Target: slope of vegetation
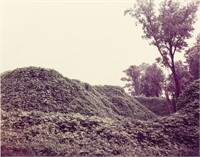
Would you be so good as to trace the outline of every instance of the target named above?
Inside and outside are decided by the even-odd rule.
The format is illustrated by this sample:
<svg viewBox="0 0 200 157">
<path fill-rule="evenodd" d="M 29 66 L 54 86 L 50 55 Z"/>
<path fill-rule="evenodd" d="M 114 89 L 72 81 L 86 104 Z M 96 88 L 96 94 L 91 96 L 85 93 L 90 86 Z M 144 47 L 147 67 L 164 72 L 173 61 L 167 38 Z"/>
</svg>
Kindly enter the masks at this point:
<svg viewBox="0 0 200 157">
<path fill-rule="evenodd" d="M 107 117 L 120 119 L 125 117 L 129 118 L 150 119 L 156 117 L 153 113 L 148 110 L 136 101 L 132 101 L 132 98 L 128 96 L 123 90 L 117 87 L 94 87 L 76 80 L 71 80 L 63 76 L 54 70 L 48 70 L 41 68 L 28 67 L 30 68 L 22 68 L 9 72 L 3 74 L 1 78 L 1 82 L 2 86 L 1 91 L 1 106 L 4 111 L 10 111 L 18 109 L 22 109 L 24 111 L 33 111 L 31 110 L 46 112 L 54 112 L 69 113 L 73 112 L 78 113 L 85 115 L 94 115 L 102 117 Z M 109 88 L 112 89 L 113 97 L 112 99 L 106 95 L 104 95 L 98 92 L 100 88 L 103 89 Z M 117 106 L 114 101 L 119 101 L 124 102 Z"/>
<path fill-rule="evenodd" d="M 162 116 L 166 116 L 170 115 L 168 106 L 166 100 L 164 98 L 154 97 L 147 97 L 139 96 L 135 96 L 134 98 L 143 105 L 151 111 L 157 115 Z"/>
<path fill-rule="evenodd" d="M 186 107 L 187 104 L 192 102 L 196 100 L 198 98 L 199 100 L 200 96 L 200 90 L 199 92 L 200 84 L 200 79 L 197 80 L 197 82 L 196 80 L 194 84 L 193 82 L 190 86 L 190 88 L 187 88 L 181 95 L 178 100 L 177 106 L 177 110 L 179 110 L 185 107 Z"/>
<path fill-rule="evenodd" d="M 40 74 L 41 69 L 30 68 L 26 69 L 19 69 L 15 71 L 2 75 L 2 91 L 1 95 L 2 99 L 1 118 L 1 155 L 4 156 L 80 156 L 109 156 L 113 155 L 130 156 L 198 156 L 199 150 L 199 81 L 197 81 L 187 88 L 187 89 L 180 98 L 184 103 L 183 107 L 176 113 L 172 116 L 146 120 L 141 120 L 137 119 L 138 114 L 141 119 L 141 115 L 145 112 L 147 114 L 152 112 L 146 112 L 146 107 L 141 107 L 137 101 L 133 99 L 134 105 L 139 107 L 133 109 L 137 113 L 132 120 L 124 113 L 123 103 L 132 101 L 120 88 L 108 86 L 94 87 L 87 84 L 74 81 L 64 78 L 62 86 L 67 79 L 70 87 L 77 87 L 73 84 L 79 84 L 80 89 L 87 88 L 81 92 L 91 91 L 88 96 L 95 95 L 107 100 L 101 104 L 109 103 L 115 106 L 107 106 L 112 114 L 109 115 L 105 110 L 101 109 L 98 111 L 110 116 L 104 117 L 102 113 L 95 113 L 99 110 L 92 110 L 92 112 L 88 109 L 92 114 L 88 114 L 82 111 L 76 110 L 72 110 L 68 111 L 66 106 L 63 112 L 55 107 L 64 107 L 64 105 L 57 103 L 56 98 L 52 97 L 55 102 L 55 106 L 49 107 L 51 103 L 44 105 L 38 104 L 33 100 L 28 103 L 22 103 L 31 97 L 26 96 L 24 100 L 22 95 L 29 91 L 26 86 L 19 86 L 23 83 L 22 80 L 26 77 L 17 75 L 19 71 L 23 71 L 22 74 L 32 71 L 36 71 Z M 55 71 L 51 71 L 51 76 L 46 80 L 52 79 L 52 75 L 55 73 L 58 80 L 54 82 L 56 85 L 50 87 L 57 89 L 63 77 Z M 186 95 L 189 99 L 191 93 L 198 93 L 193 95 L 191 101 L 184 101 Z M 18 86 L 12 85 L 18 82 L 19 88 L 23 88 L 23 90 L 9 89 Z M 11 103 L 14 99 L 18 98 L 22 104 L 18 103 Z M 43 81 L 50 85 L 52 81 Z M 40 99 L 39 94 L 33 99 Z M 123 118 L 116 118 L 119 113 Z M 50 71 L 42 69 L 45 74 Z M 30 80 L 38 80 L 30 76 Z M 76 95 L 79 99 L 81 95 Z M 73 88 L 69 91 L 73 92 Z M 88 106 L 83 105 L 84 108 Z M 101 105 L 99 101 L 98 105 Z M 187 92 L 189 89 L 190 93 Z M 60 82 L 57 84 L 55 82 Z M 30 103 L 35 102 L 35 104 Z M 137 109 L 142 111 L 137 111 Z M 37 83 L 32 84 L 36 85 Z"/>
</svg>

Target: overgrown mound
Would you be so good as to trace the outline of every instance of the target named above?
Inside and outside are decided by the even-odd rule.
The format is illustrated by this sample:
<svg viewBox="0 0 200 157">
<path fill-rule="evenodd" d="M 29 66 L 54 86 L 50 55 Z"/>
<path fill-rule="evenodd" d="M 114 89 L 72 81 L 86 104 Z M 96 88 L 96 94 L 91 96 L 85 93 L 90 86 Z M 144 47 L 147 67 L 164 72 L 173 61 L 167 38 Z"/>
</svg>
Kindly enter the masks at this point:
<svg viewBox="0 0 200 157">
<path fill-rule="evenodd" d="M 168 116 L 170 115 L 169 110 L 167 103 L 167 102 L 164 98 L 154 97 L 148 97 L 138 96 L 133 98 L 135 98 L 135 99 L 151 111 L 157 115 L 162 116 Z"/>
<path fill-rule="evenodd" d="M 198 80 L 197 80 L 194 82 L 187 88 L 186 89 L 180 96 L 178 99 L 177 108 L 177 110 L 179 110 L 186 107 L 187 104 L 196 100 L 200 98 L 200 89 L 199 91 L 200 85 L 200 79 Z"/>
<path fill-rule="evenodd" d="M 125 156 L 199 156 L 199 96 L 193 96 L 193 101 L 186 103 L 184 107 L 175 114 L 169 117 L 164 117 L 148 121 L 144 121 L 135 119 L 132 121 L 125 119 L 118 120 L 115 118 L 107 118 L 94 115 L 87 115 L 79 113 L 69 112 L 71 113 L 51 112 L 45 112 L 33 109 L 29 111 L 17 108 L 14 110 L 4 110 L 2 107 L 1 128 L 1 154 L 4 156 L 110 156 L 114 155 Z M 94 94 L 94 91 L 100 95 L 104 93 L 102 96 L 109 95 L 107 99 L 108 103 L 112 97 L 112 92 L 116 95 L 122 97 L 123 93 L 119 88 L 112 88 L 106 86 L 92 88 Z M 195 82 L 192 86 L 196 87 L 193 92 L 199 91 L 199 82 Z M 106 92 L 109 88 L 110 88 L 114 91 L 111 92 Z M 191 90 L 191 86 L 186 90 Z"/>
<path fill-rule="evenodd" d="M 120 87 L 113 86 L 109 86 L 105 85 L 106 86 L 95 86 L 95 90 L 99 93 L 100 93 L 99 97 L 101 97 L 102 96 L 107 98 L 113 105 L 110 105 L 109 108 L 110 108 L 117 113 L 117 114 L 126 116 L 127 117 L 130 115 L 136 116 L 137 117 L 133 119 L 140 119 L 140 120 L 144 119 L 144 114 L 147 120 L 153 119 L 151 114 L 145 114 L 148 113 L 147 108 L 142 105 L 132 97 L 124 92 L 124 90 Z M 130 104 L 136 104 L 134 107 Z"/>
<path fill-rule="evenodd" d="M 80 113 L 84 115 L 94 115 L 102 117 L 107 117 L 121 119 L 119 118 L 123 118 L 148 119 L 153 118 L 156 116 L 137 102 L 132 100 L 124 91 L 117 89 L 117 87 L 109 87 L 106 92 L 117 91 L 113 96 L 114 98 L 110 99 L 106 94 L 99 93 L 97 89 L 105 87 L 94 87 L 76 80 L 71 80 L 63 76 L 54 70 L 49 70 L 41 68 L 30 67 L 28 68 L 23 68 L 17 69 L 13 71 L 4 73 L 1 78 L 1 106 L 4 111 L 10 111 L 18 109 L 25 111 L 29 111 L 36 110 L 34 111 L 53 112 L 69 113 L 73 112 L 76 113 Z M 116 101 L 121 101 L 120 105 L 117 106 Z"/>
</svg>

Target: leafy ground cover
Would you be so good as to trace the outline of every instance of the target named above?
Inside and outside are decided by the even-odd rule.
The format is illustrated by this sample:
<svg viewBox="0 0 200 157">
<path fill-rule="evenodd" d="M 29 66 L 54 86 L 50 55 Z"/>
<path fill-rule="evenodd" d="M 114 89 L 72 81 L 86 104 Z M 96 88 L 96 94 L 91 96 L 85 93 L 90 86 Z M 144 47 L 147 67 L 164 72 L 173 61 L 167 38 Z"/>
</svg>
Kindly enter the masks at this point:
<svg viewBox="0 0 200 157">
<path fill-rule="evenodd" d="M 148 97 L 138 96 L 133 98 L 135 98 L 135 99 L 151 111 L 155 114 L 161 116 L 169 116 L 170 114 L 167 102 L 166 101 L 164 98 L 154 97 Z"/>
<path fill-rule="evenodd" d="M 70 80 L 54 70 L 40 68 L 30 67 L 28 68 L 23 68 L 17 69 L 13 71 L 4 73 L 1 78 L 1 106 L 4 111 L 10 111 L 18 109 L 22 109 L 24 111 L 33 111 L 31 110 L 46 112 L 76 113 L 80 113 L 84 115 L 94 115 L 104 117 L 116 118 L 118 119 L 127 117 L 130 118 L 139 118 L 145 120 L 157 117 L 153 113 L 144 107 L 139 103 L 125 93 L 121 88 L 117 87 L 101 86 L 103 87 L 93 86 L 89 85 L 89 84 L 74 80 Z M 109 91 L 111 96 L 113 97 L 109 97 Z M 108 94 L 103 94 L 106 92 Z"/>
<path fill-rule="evenodd" d="M 92 86 L 78 81 L 66 79 L 55 71 L 49 74 L 49 70 L 42 69 L 44 73 L 40 74 L 41 68 L 29 68 L 27 69 L 19 69 L 2 75 L 2 91 L 1 96 L 2 100 L 1 115 L 1 155 L 4 156 L 118 156 L 199 156 L 199 85 L 200 81 L 197 81 L 187 88 L 180 98 L 179 111 L 171 116 L 167 117 L 157 117 L 149 111 L 135 100 L 124 93 L 119 87 L 105 86 Z M 37 94 L 36 90 L 41 81 L 37 79 L 33 79 L 36 74 L 32 75 L 36 71 L 38 76 L 48 73 L 49 77 L 42 84 L 52 84 L 48 89 L 59 89 L 63 92 L 69 92 L 65 99 L 65 94 L 58 99 L 66 102 L 60 105 L 57 99 L 52 96 L 50 100 L 55 104 L 49 103 L 45 105 L 38 102 L 34 99 L 43 100 L 38 93 L 31 101 L 25 101 L 30 99 L 29 95 L 23 97 L 29 90 L 33 89 Z M 89 98 L 84 97 L 85 101 L 89 99 L 93 102 L 96 95 L 99 99 L 94 101 L 99 105 L 105 104 L 104 106 L 92 111 L 90 109 L 96 107 L 85 108 L 89 105 L 94 105 L 89 103 L 86 105 L 80 103 L 85 93 Z M 78 97 L 81 108 L 78 110 L 72 109 L 67 104 L 77 100 Z M 136 106 L 130 113 L 126 113 L 125 108 L 130 109 L 129 103 Z M 24 74 L 28 75 L 32 74 L 28 82 L 24 81 Z M 29 81 L 33 80 L 39 83 L 34 83 L 28 91 Z M 103 109 L 108 102 L 109 112 Z M 16 97 L 19 99 L 20 103 L 13 103 Z M 42 86 L 40 92 L 47 91 Z M 141 117 L 145 113 L 150 115 Z M 192 99 L 190 96 L 192 92 L 197 94 L 192 94 Z M 135 116 L 129 116 L 133 112 Z M 74 95 L 78 90 L 78 93 L 75 97 Z M 64 107 L 64 111 L 60 110 L 65 106 L 69 107 Z M 21 76 L 19 71 L 23 71 Z M 68 91 L 66 87 L 72 89 Z M 99 111 L 105 113 L 95 113 Z M 60 83 L 63 87 L 59 88 Z M 67 80 L 68 85 L 67 86 L 65 80 Z M 54 79 L 54 83 L 50 82 Z M 47 95 L 44 94 L 46 100 Z M 90 98 L 91 94 L 94 97 Z M 53 79 L 48 82 L 50 78 Z M 79 110 L 86 108 L 82 111 Z M 75 99 L 70 99 L 72 97 Z"/>
</svg>

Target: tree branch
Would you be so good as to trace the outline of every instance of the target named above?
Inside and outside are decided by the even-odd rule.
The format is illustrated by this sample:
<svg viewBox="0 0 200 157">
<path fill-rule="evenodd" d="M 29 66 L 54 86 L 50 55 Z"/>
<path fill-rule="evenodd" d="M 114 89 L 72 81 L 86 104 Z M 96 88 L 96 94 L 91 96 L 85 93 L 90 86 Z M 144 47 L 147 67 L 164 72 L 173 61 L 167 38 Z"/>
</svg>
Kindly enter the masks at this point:
<svg viewBox="0 0 200 157">
<path fill-rule="evenodd" d="M 180 41 L 182 37 L 181 35 L 177 40 L 175 45 L 174 46 L 174 51 L 171 53 L 174 55 L 176 51 L 178 44 L 179 40 Z"/>
</svg>

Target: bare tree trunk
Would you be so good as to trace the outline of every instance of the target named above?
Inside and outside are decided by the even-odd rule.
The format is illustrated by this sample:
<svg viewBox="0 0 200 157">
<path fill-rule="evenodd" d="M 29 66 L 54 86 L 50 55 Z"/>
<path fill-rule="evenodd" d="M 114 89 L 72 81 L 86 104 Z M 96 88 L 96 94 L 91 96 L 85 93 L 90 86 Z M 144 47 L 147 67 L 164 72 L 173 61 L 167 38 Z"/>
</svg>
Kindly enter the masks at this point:
<svg viewBox="0 0 200 157">
<path fill-rule="evenodd" d="M 139 85 L 139 79 L 137 78 L 134 79 L 135 91 L 135 95 L 138 96 L 140 95 L 140 85 L 139 87 L 140 83 Z"/>
<path fill-rule="evenodd" d="M 164 89 L 165 95 L 167 102 L 168 107 L 170 115 L 175 112 L 173 110 L 173 109 L 171 105 L 171 103 L 168 92 L 166 89 Z"/>
<path fill-rule="evenodd" d="M 179 82 L 175 69 L 175 67 L 173 67 L 172 72 L 174 80 L 176 92 L 175 90 L 175 98 L 178 98 L 180 94 L 180 86 Z"/>
<path fill-rule="evenodd" d="M 180 86 L 176 71 L 175 66 L 174 59 L 174 55 L 172 51 L 172 46 L 170 49 L 171 64 L 170 69 L 171 69 L 174 80 L 175 88 L 175 96 L 173 95 L 172 99 L 172 103 L 174 112 L 176 112 L 176 103 L 178 96 L 179 98 L 180 90 Z"/>
<path fill-rule="evenodd" d="M 180 92 L 180 86 L 178 78 L 176 72 L 174 62 L 174 60 L 172 60 L 172 65 L 171 69 L 174 80 L 175 88 L 175 96 L 172 97 L 172 103 L 174 110 L 175 113 L 176 111 L 176 103 L 178 96 L 179 98 Z"/>
</svg>

